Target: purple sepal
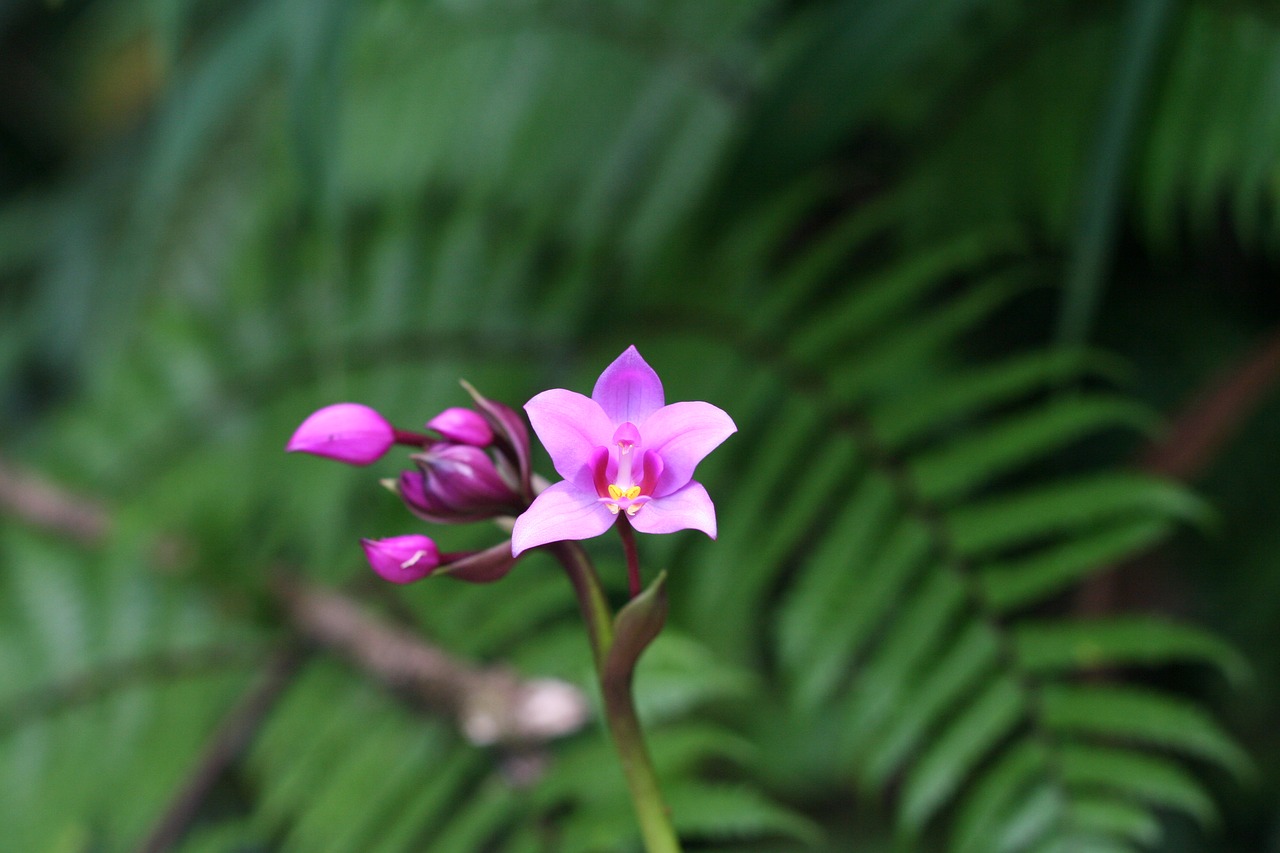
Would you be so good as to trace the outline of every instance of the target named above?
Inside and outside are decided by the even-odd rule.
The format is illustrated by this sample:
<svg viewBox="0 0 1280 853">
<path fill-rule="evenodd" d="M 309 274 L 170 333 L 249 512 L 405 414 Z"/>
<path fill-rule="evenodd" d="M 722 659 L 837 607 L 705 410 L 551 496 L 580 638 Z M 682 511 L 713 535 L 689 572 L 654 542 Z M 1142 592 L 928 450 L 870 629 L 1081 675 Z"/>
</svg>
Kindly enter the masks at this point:
<svg viewBox="0 0 1280 853">
<path fill-rule="evenodd" d="M 526 502 L 532 499 L 530 442 L 527 428 L 521 415 L 506 405 L 490 400 L 482 395 L 466 381 L 462 381 L 462 385 L 472 398 L 492 429 L 500 452 L 514 461 L 520 491 Z"/>
<path fill-rule="evenodd" d="M 639 424 L 664 406 L 664 390 L 659 377 L 632 344 L 602 372 L 593 389 L 592 398 L 599 405 L 614 424 L 632 423 Z"/>
<path fill-rule="evenodd" d="M 361 543 L 371 568 L 384 579 L 397 584 L 405 584 L 422 579 L 432 574 L 440 564 L 439 552 L 435 543 L 428 537 L 416 533 L 377 540 L 362 539 Z"/>
<path fill-rule="evenodd" d="M 367 465 L 381 458 L 395 442 L 395 431 L 391 424 L 374 409 L 355 403 L 339 403 L 322 408 L 306 418 L 290 438 L 285 449 L 289 452 L 303 452 L 354 465 Z"/>
</svg>

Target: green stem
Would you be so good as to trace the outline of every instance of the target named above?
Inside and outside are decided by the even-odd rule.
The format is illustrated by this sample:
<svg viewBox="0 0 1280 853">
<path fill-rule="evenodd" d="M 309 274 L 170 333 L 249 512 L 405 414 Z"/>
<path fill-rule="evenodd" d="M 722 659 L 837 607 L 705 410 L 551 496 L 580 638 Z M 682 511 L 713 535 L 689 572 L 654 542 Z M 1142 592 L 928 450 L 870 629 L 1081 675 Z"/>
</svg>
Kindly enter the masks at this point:
<svg viewBox="0 0 1280 853">
<path fill-rule="evenodd" d="M 612 679 L 602 676 L 601 685 L 607 724 L 622 765 L 647 853 L 680 853 L 681 847 L 660 789 L 655 771 L 648 753 L 632 697 L 630 672 L 625 679 Z"/>
<path fill-rule="evenodd" d="M 613 639 L 613 617 L 598 576 L 587 554 L 576 542 L 565 541 L 551 544 L 548 548 L 562 564 L 574 589 L 588 633 L 597 675 L 603 674 L 605 661 Z"/>
<path fill-rule="evenodd" d="M 671 822 L 644 739 L 632 696 L 632 669 L 621 675 L 610 676 L 605 665 L 614 640 L 613 617 L 598 576 L 588 556 L 577 543 L 568 541 L 551 544 L 548 548 L 562 564 L 573 586 L 587 628 L 603 699 L 606 723 L 622 766 L 647 853 L 681 853 L 680 843 Z"/>
</svg>

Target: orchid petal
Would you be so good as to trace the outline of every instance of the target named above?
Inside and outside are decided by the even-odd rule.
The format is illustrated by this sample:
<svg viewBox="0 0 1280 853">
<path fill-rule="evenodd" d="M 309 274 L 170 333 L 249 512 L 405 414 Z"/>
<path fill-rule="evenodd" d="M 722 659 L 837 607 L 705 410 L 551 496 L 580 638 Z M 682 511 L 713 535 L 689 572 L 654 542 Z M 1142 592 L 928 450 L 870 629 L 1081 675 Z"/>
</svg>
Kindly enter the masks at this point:
<svg viewBox="0 0 1280 853">
<path fill-rule="evenodd" d="M 512 555 L 517 556 L 527 549 L 552 542 L 592 538 L 603 533 L 616 521 L 616 517 L 592 493 L 584 492 L 570 482 L 559 482 L 542 491 L 525 512 L 516 519 L 512 535 Z"/>
<path fill-rule="evenodd" d="M 707 455 L 738 429 L 727 413 L 712 404 L 698 401 L 673 403 L 658 410 L 642 424 L 640 429 L 646 452 L 652 451 L 660 456 L 664 465 L 653 492 L 656 497 L 670 494 L 690 482 L 696 467 Z"/>
<path fill-rule="evenodd" d="M 367 465 L 381 458 L 395 442 L 394 428 L 383 416 L 370 407 L 354 403 L 340 403 L 321 408 L 306 418 L 292 435 L 286 446 L 287 452 L 304 452 L 354 465 Z"/>
<path fill-rule="evenodd" d="M 589 460 L 595 447 L 608 445 L 614 432 L 614 427 L 599 404 L 584 395 L 562 389 L 552 389 L 536 395 L 524 406 L 533 428 L 549 454 L 556 471 L 567 480 L 573 480 Z"/>
<path fill-rule="evenodd" d="M 594 387 L 592 398 L 603 410 L 613 424 L 618 425 L 628 422 L 639 424 L 664 406 L 663 386 L 657 374 L 640 355 L 634 346 L 630 346 L 602 372 Z"/>
<path fill-rule="evenodd" d="M 718 535 L 714 505 L 704 487 L 696 481 L 691 481 L 682 488 L 671 494 L 649 500 L 630 520 L 633 527 L 640 532 L 655 534 L 669 533 L 685 529 L 701 530 L 713 539 Z"/>
<path fill-rule="evenodd" d="M 570 480 L 582 491 L 601 495 L 606 493 L 608 485 L 611 481 L 608 470 L 611 465 L 616 466 L 611 457 L 608 449 L 604 447 L 597 447 L 593 451 L 586 465 L 579 469 L 578 474 Z"/>
</svg>

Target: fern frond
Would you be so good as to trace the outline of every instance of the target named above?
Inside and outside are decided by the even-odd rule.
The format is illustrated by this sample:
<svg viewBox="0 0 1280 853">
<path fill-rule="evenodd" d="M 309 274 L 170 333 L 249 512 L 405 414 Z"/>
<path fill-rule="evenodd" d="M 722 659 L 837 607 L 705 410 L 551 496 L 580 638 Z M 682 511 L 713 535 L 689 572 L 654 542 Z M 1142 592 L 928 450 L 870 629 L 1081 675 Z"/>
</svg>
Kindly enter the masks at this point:
<svg viewBox="0 0 1280 853">
<path fill-rule="evenodd" d="M 783 390 L 773 400 L 777 441 L 753 443 L 737 471 L 744 494 L 694 587 L 704 614 L 733 613 L 735 621 L 775 620 L 778 670 L 794 723 L 834 716 L 834 741 L 827 747 L 835 764 L 872 791 L 900 785 L 896 823 L 906 836 L 917 836 L 949 814 L 955 850 L 1051 849 L 1060 844 L 1115 850 L 1153 842 L 1152 791 L 1086 783 L 1090 757 L 1164 767 L 1161 803 L 1205 817 L 1208 798 L 1165 750 L 1244 774 L 1249 762 L 1211 719 L 1192 704 L 1148 689 L 1087 687 L 1076 676 L 1103 667 L 1145 667 L 1177 662 L 1208 663 L 1239 679 L 1244 671 L 1238 654 L 1191 628 L 1135 616 L 1098 623 L 1023 615 L 1073 583 L 1148 544 L 1180 520 L 1203 518 L 1203 507 L 1180 488 L 1137 475 L 1085 471 L 1045 477 L 1046 463 L 1086 438 L 1153 426 L 1150 413 L 1099 391 L 1064 397 L 1055 392 L 1063 378 L 1091 366 L 1083 354 L 1047 354 L 978 369 L 937 365 L 936 345 L 954 350 L 961 335 L 989 320 L 1011 292 L 998 284 L 941 296 L 904 275 L 873 277 L 823 312 L 797 310 L 796 316 L 815 316 L 813 336 L 804 328 L 762 354 L 754 370 L 770 371 Z M 867 336 L 857 306 L 895 302 L 910 328 L 885 315 L 877 334 Z M 958 267 L 932 270 L 939 279 L 964 275 L 973 257 L 956 256 Z M 795 480 L 807 459 L 825 473 Z M 848 338 L 838 335 L 845 306 L 851 318 Z M 750 640 L 730 635 L 727 649 Z"/>
</svg>

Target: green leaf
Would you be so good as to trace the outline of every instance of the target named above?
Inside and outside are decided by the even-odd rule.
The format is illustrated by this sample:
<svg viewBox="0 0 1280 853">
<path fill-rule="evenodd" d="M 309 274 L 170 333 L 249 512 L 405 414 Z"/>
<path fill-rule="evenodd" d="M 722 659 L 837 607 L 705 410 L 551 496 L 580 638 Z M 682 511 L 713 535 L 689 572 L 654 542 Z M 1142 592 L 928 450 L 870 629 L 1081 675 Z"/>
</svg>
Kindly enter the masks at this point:
<svg viewBox="0 0 1280 853">
<path fill-rule="evenodd" d="M 1233 682 L 1239 683 L 1248 678 L 1249 668 L 1242 656 L 1226 642 L 1195 627 L 1177 624 L 1154 616 L 1124 616 L 1077 622 L 1022 622 L 1014 628 L 1013 641 L 1020 660 L 1027 669 L 1040 675 L 1050 675 L 1059 672 L 1110 666 L 1157 665 L 1179 662 L 1207 663 L 1217 667 Z"/>
<path fill-rule="evenodd" d="M 1114 364 L 1100 355 L 1082 351 L 1055 350 L 1005 359 L 993 365 L 969 369 L 928 382 L 923 388 L 915 387 L 898 397 L 891 398 L 877 411 L 875 419 L 876 434 L 885 445 L 900 450 L 906 445 L 934 432 L 947 429 L 963 419 L 970 418 L 1034 392 L 1085 373 L 1100 372 L 1108 375 L 1117 372 Z"/>
<path fill-rule="evenodd" d="M 659 634 L 666 622 L 668 603 L 666 588 L 667 573 L 663 570 L 654 581 L 619 610 L 614 620 L 614 634 L 612 643 L 608 648 L 600 677 L 603 689 L 624 691 L 629 697 L 635 667 L 642 653 Z"/>
<path fill-rule="evenodd" d="M 863 473 L 850 487 L 849 495 L 818 548 L 805 559 L 805 567 L 785 594 L 779 613 L 778 639 L 780 655 L 790 668 L 804 672 L 811 664 L 811 655 L 834 626 L 846 621 L 848 604 L 861 596 L 863 579 L 871 576 L 868 567 L 879 539 L 883 535 L 897 510 L 897 496 L 888 478 Z M 844 570 L 832 570 L 837 564 L 846 564 Z"/>
<path fill-rule="evenodd" d="M 1092 433 L 1121 426 L 1149 429 L 1154 426 L 1154 414 L 1143 408 L 1124 400 L 1088 397 L 1061 401 L 1014 416 L 940 449 L 917 457 L 910 466 L 921 495 L 926 500 L 943 503 L 950 502 L 984 485 L 995 476 L 1043 457 L 1046 453 Z"/>
<path fill-rule="evenodd" d="M 930 818 L 954 796 L 977 764 L 1021 719 L 1024 711 L 1024 695 L 1014 682 L 999 676 L 965 707 L 912 768 L 906 776 L 898 819 L 899 827 L 910 832 L 919 832 Z"/>
<path fill-rule="evenodd" d="M 1099 796 L 1074 798 L 1065 821 L 1087 833 L 1124 838 L 1144 847 L 1154 847 L 1163 832 L 1160 822 L 1150 811 L 1138 804 Z"/>
<path fill-rule="evenodd" d="M 968 234 L 894 267 L 868 282 L 837 304 L 828 306 L 811 320 L 792 342 L 794 355 L 801 361 L 821 361 L 837 348 L 844 348 L 861 336 L 879 330 L 882 326 L 913 306 L 921 297 L 943 285 L 949 275 L 987 260 L 993 255 L 1010 248 L 1018 239 L 1005 229 L 997 232 Z M 849 237 L 860 239 L 866 230 L 864 219 L 855 217 L 834 233 L 836 250 L 844 249 Z M 826 254 L 818 254 L 819 268 L 824 271 L 829 264 Z M 957 323 L 954 319 L 937 321 L 942 328 L 951 328 Z M 932 338 L 939 332 L 933 330 L 926 337 Z"/>
<path fill-rule="evenodd" d="M 847 599 L 843 616 L 821 643 L 810 650 L 805 666 L 796 675 L 795 695 L 802 708 L 815 708 L 846 672 L 849 659 L 880 623 L 914 575 L 923 568 L 930 544 L 926 530 L 913 520 L 904 519 L 888 531 L 889 537 L 868 560 L 863 586 Z"/>
<path fill-rule="evenodd" d="M 891 775 L 907 758 L 910 753 L 921 749 L 928 732 L 938 724 L 997 662 L 998 647 L 996 639 L 989 627 L 979 624 L 970 624 L 933 666 L 915 684 L 914 689 L 899 701 L 891 718 L 869 739 L 863 775 L 873 786 L 885 786 Z"/>
<path fill-rule="evenodd" d="M 1051 838 L 1032 848 L 1030 853 L 1074 853 L 1081 850 L 1087 850 L 1091 853 L 1138 853 L 1136 848 L 1119 840 L 1102 835 L 1081 833 L 1068 836 Z"/>
<path fill-rule="evenodd" d="M 964 334 L 986 320 L 1024 286 L 1010 277 L 992 279 L 953 299 L 915 323 L 907 330 L 896 328 L 863 348 L 847 348 L 828 355 L 826 370 L 834 399 L 845 406 L 863 399 L 872 392 L 894 387 L 902 375 L 910 373 L 913 366 L 925 361 L 939 351 L 951 346 Z"/>
<path fill-rule="evenodd" d="M 1186 700 L 1138 688 L 1115 686 L 1050 685 L 1044 689 L 1041 696 L 1043 718 L 1046 726 L 1063 734 L 1086 735 L 1110 739 L 1118 738 L 1169 748 L 1214 761 L 1238 775 L 1247 775 L 1251 766 L 1249 758 L 1203 710 Z"/>
<path fill-rule="evenodd" d="M 1167 535 L 1171 523 L 1161 519 L 1143 519 L 1136 521 L 1127 520 L 1103 526 L 1095 532 L 1086 533 L 1061 541 L 1056 541 L 1029 556 L 1021 556 L 1005 561 L 988 563 L 980 568 L 977 576 L 987 603 L 999 613 L 1005 613 L 1040 601 L 1062 590 L 1083 577 L 1113 565 L 1129 555 L 1139 552 Z"/>
<path fill-rule="evenodd" d="M 1054 826 L 1060 819 L 1063 807 L 1063 797 L 1058 785 L 1046 782 L 1032 788 L 1022 796 L 1018 805 L 1007 814 L 994 847 L 997 851 L 1014 851 L 1023 850 L 1047 833 L 1051 833 Z"/>
<path fill-rule="evenodd" d="M 797 813 L 769 801 L 755 791 L 744 787 L 723 785 L 701 785 L 694 787 L 672 787 L 671 800 L 680 803 L 680 807 L 673 810 L 673 820 L 682 837 L 718 840 L 739 840 L 766 837 L 788 837 L 812 846 L 819 843 L 823 833 L 818 825 Z"/>
<path fill-rule="evenodd" d="M 1048 536 L 1087 531 L 1092 527 L 1126 516 L 1203 518 L 1204 505 L 1181 487 L 1135 475 L 1103 474 L 1031 488 L 1019 494 L 1003 496 L 954 510 L 946 515 L 954 546 L 967 557 L 980 557 L 1004 549 L 1025 545 Z"/>
<path fill-rule="evenodd" d="M 985 771 L 978 775 L 973 785 L 963 793 L 951 835 L 952 847 L 959 853 L 983 853 L 994 848 L 995 837 L 1004 825 L 1005 819 L 1036 779 L 1042 778 L 1048 765 L 1048 753 L 1042 744 L 1033 740 L 1022 740 L 1001 751 Z"/>
<path fill-rule="evenodd" d="M 964 586 L 954 574 L 935 571 L 925 578 L 921 586 L 902 605 L 898 616 L 889 622 L 880 643 L 854 677 L 850 690 L 853 701 L 844 724 L 846 741 L 852 744 L 855 752 L 861 753 L 868 742 L 868 736 L 891 718 L 897 709 L 904 706 L 910 684 L 918 682 L 922 666 L 945 650 L 954 624 L 967 602 Z"/>
<path fill-rule="evenodd" d="M 1206 825 L 1214 822 L 1216 810 L 1202 784 L 1172 759 L 1119 748 L 1073 744 L 1062 747 L 1057 756 L 1064 780 L 1084 795 L 1092 797 L 1105 793 L 1113 793 L 1134 801 L 1182 811 Z"/>
<path fill-rule="evenodd" d="M 1175 5 L 1171 0 L 1130 0 L 1122 35 L 1123 47 L 1117 54 L 1117 67 L 1110 84 L 1107 103 L 1094 146 L 1083 191 L 1062 298 L 1058 337 L 1066 344 L 1078 344 L 1088 337 L 1115 237 L 1126 167 L 1132 155 L 1133 139 L 1144 111 L 1139 107 L 1145 99 Z"/>
</svg>

